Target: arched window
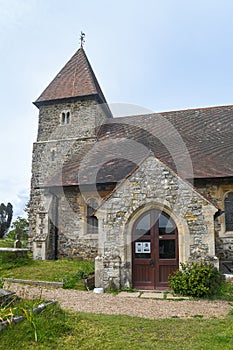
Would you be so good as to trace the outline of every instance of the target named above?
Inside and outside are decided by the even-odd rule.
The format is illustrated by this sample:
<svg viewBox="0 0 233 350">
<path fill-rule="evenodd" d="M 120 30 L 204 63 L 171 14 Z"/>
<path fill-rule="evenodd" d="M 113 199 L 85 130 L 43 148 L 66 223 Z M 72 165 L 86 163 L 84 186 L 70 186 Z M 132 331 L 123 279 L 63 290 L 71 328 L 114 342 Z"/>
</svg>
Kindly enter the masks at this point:
<svg viewBox="0 0 233 350">
<path fill-rule="evenodd" d="M 224 201 L 225 217 L 225 227 L 226 231 L 233 231 L 233 193 L 229 193 L 227 197 L 226 197 Z"/>
<path fill-rule="evenodd" d="M 91 234 L 95 234 L 98 233 L 98 220 L 96 216 L 95 217 L 94 212 L 98 206 L 98 204 L 96 200 L 95 199 L 91 199 L 88 201 L 87 208 L 87 233 Z"/>
<path fill-rule="evenodd" d="M 65 112 L 62 112 L 62 124 L 64 125 L 66 121 L 66 116 Z"/>
<path fill-rule="evenodd" d="M 63 111 L 61 114 L 61 125 L 65 125 L 70 124 L 71 118 L 71 116 L 70 111 Z"/>
<path fill-rule="evenodd" d="M 69 124 L 70 122 L 70 114 L 69 110 L 66 114 L 66 123 Z"/>
<path fill-rule="evenodd" d="M 51 152 L 51 161 L 55 161 L 56 157 L 56 152 L 57 151 L 53 150 Z"/>
</svg>

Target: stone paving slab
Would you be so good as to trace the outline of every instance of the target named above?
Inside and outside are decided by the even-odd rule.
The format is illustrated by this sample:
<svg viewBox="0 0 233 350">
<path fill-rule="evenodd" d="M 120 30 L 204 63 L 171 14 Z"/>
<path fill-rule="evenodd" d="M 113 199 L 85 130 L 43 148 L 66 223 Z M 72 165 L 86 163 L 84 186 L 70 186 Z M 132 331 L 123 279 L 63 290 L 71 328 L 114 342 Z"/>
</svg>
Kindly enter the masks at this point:
<svg viewBox="0 0 233 350">
<path fill-rule="evenodd" d="M 143 298 L 158 299 L 178 300 L 182 299 L 184 299 L 188 300 L 189 298 L 190 297 L 174 296 L 174 295 L 170 293 L 158 292 L 142 292 L 141 296 L 139 297 Z"/>
<path fill-rule="evenodd" d="M 162 293 L 148 292 L 143 292 L 141 296 L 142 298 L 146 298 L 159 299 L 164 299 L 164 293 L 160 292 Z"/>
<path fill-rule="evenodd" d="M 189 297 L 179 296 L 175 296 L 169 293 L 168 292 L 166 299 L 184 299 L 189 300 L 190 298 Z"/>
<path fill-rule="evenodd" d="M 140 292 L 125 292 L 123 291 L 121 292 L 116 296 L 123 297 L 138 298 L 140 296 Z"/>
</svg>

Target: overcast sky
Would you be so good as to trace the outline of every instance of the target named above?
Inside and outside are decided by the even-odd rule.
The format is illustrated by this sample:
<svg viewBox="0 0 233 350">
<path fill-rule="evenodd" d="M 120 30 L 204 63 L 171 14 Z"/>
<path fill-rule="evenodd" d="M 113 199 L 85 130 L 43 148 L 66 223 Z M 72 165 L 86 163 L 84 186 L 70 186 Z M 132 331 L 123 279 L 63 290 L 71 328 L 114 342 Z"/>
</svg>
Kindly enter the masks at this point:
<svg viewBox="0 0 233 350">
<path fill-rule="evenodd" d="M 0 202 L 11 202 L 14 206 L 15 216 L 22 214 L 22 209 L 29 196 L 32 145 L 36 138 L 38 111 L 32 104 L 79 47 L 79 36 L 82 29 L 86 34 L 85 50 L 107 99 L 109 103 L 127 103 L 144 107 L 156 112 L 170 110 L 233 104 L 233 0 L 123 0 L 114 1 L 108 0 L 64 0 L 0 0 L 0 29 L 1 127 L 0 145 L 1 149 Z"/>
</svg>

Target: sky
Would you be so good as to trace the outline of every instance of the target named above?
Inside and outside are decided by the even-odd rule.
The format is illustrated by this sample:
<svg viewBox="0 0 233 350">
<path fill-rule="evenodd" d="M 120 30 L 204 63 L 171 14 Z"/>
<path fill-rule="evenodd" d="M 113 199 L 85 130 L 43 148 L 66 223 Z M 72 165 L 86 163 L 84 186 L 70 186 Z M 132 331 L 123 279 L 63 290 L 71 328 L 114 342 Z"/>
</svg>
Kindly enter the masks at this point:
<svg viewBox="0 0 233 350">
<path fill-rule="evenodd" d="M 36 139 L 38 118 L 38 109 L 32 104 L 79 47 L 80 30 L 86 33 L 84 48 L 108 102 L 137 105 L 155 112 L 221 105 L 233 105 L 233 0 L 227 0 L 123 0 L 114 1 L 108 0 L 68 0 L 64 1 L 54 0 L 0 0 L 0 72 L 1 82 L 0 93 L 1 111 L 0 115 L 1 129 L 0 137 L 1 161 L 0 184 L 0 202 L 13 204 L 15 217 L 23 214 L 23 209 L 29 197 L 32 146 Z"/>
</svg>

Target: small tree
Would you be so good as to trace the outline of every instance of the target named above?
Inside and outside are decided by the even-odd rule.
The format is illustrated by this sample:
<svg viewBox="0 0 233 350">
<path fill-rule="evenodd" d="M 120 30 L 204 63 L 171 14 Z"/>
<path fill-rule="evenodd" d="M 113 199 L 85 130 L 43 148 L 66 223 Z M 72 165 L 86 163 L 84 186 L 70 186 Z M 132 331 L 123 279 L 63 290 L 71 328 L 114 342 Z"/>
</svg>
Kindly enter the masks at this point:
<svg viewBox="0 0 233 350">
<path fill-rule="evenodd" d="M 15 238 L 20 237 L 21 240 L 27 240 L 28 238 L 29 224 L 27 219 L 22 217 L 18 216 L 16 220 L 12 223 L 12 227 L 11 225 L 12 230 L 8 232 L 7 237 L 13 239 L 17 239 Z"/>
<path fill-rule="evenodd" d="M 0 238 L 3 238 L 4 236 L 7 232 L 11 224 L 13 213 L 13 207 L 11 203 L 9 203 L 6 205 L 3 203 L 1 203 L 0 208 Z"/>
</svg>

